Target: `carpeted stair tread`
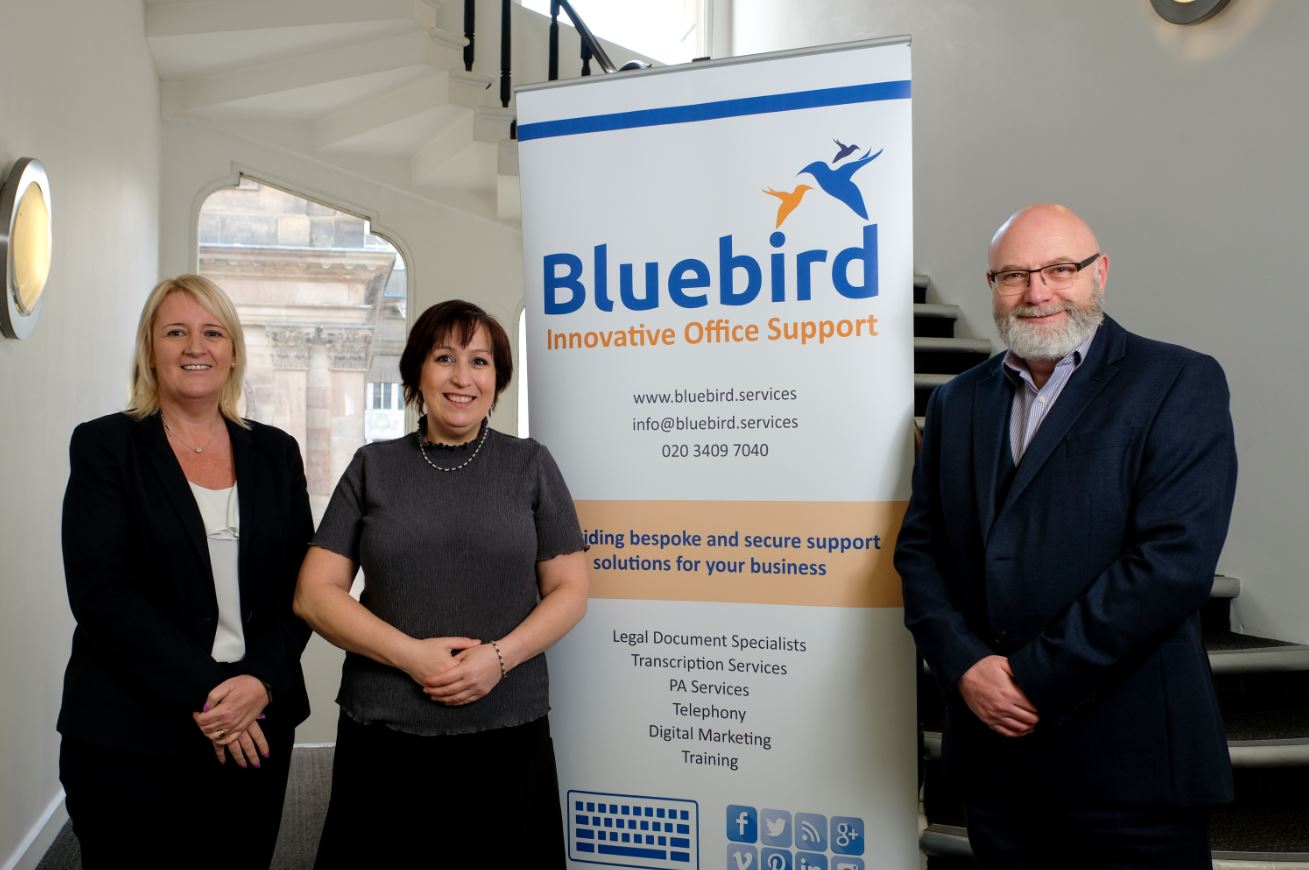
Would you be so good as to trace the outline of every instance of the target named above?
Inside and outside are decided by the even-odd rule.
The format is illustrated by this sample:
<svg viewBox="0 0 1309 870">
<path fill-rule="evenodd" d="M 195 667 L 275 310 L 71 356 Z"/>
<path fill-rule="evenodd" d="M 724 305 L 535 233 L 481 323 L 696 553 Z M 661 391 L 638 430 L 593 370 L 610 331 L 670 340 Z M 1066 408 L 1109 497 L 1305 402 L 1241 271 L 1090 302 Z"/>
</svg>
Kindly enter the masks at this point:
<svg viewBox="0 0 1309 870">
<path fill-rule="evenodd" d="M 1229 631 L 1214 634 L 1205 638 L 1205 646 L 1211 653 L 1268 648 L 1298 646 L 1291 642 L 1282 641 Z"/>
<path fill-rule="evenodd" d="M 1309 738 L 1309 706 L 1289 706 L 1274 708 L 1231 710 L 1224 709 L 1224 723 L 1229 741 L 1251 741 L 1304 739 Z"/>
<path fill-rule="evenodd" d="M 1239 803 L 1215 810 L 1211 819 L 1211 848 L 1216 851 L 1249 852 L 1300 853 L 1300 860 L 1309 860 L 1309 809 L 1303 803 L 1293 806 L 1254 808 Z"/>
</svg>

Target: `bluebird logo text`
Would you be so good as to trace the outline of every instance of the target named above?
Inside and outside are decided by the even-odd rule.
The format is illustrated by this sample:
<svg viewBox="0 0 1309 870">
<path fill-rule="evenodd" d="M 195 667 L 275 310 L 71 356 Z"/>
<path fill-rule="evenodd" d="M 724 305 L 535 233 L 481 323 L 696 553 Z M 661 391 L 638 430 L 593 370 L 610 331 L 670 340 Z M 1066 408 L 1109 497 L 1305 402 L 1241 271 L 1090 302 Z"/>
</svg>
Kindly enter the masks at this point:
<svg viewBox="0 0 1309 870">
<path fill-rule="evenodd" d="M 612 267 L 608 244 L 594 246 L 589 265 L 574 253 L 552 253 L 543 258 L 544 314 L 565 315 L 579 311 L 589 303 L 600 312 L 612 312 L 618 306 L 635 312 L 657 309 L 665 298 L 674 306 L 691 309 L 705 307 L 712 301 L 724 306 L 745 306 L 763 297 L 773 303 L 811 300 L 816 272 L 829 274 L 831 287 L 847 299 L 868 299 L 878 295 L 877 224 L 865 224 L 860 242 L 834 253 L 822 248 L 802 251 L 792 255 L 780 250 L 787 243 L 784 233 L 775 230 L 768 239 L 775 252 L 759 257 L 737 251 L 733 235 L 720 236 L 717 246 L 717 262 L 713 266 L 698 258 L 681 259 L 668 268 L 655 261 L 640 264 L 621 262 Z"/>
</svg>

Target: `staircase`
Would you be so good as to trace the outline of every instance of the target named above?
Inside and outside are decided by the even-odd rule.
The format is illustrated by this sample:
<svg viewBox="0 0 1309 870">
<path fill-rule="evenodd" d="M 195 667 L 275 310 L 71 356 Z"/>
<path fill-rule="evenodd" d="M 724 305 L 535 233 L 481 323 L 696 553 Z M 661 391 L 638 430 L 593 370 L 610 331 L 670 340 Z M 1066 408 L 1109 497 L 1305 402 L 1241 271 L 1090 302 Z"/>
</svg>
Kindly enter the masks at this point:
<svg viewBox="0 0 1309 870">
<path fill-rule="evenodd" d="M 989 340 L 954 338 L 956 323 L 960 315 L 959 306 L 927 303 L 927 297 L 931 282 L 927 275 L 914 275 L 914 386 L 916 422 L 920 429 L 929 396 L 935 388 L 947 382 L 955 375 L 986 360 L 993 352 Z"/>
<path fill-rule="evenodd" d="M 1242 591 L 1239 579 L 1217 576 L 1209 600 L 1201 612 L 1203 634 L 1226 727 L 1235 780 L 1235 802 L 1214 812 L 1210 825 L 1215 870 L 1309 870 L 1309 647 L 1238 633 L 1231 628 L 1231 603 Z M 969 848 L 961 800 L 940 767 L 942 700 L 934 679 L 920 667 L 918 690 L 923 813 L 927 824 L 919 840 L 929 870 L 964 870 L 975 866 Z M 915 275 L 915 412 L 920 429 L 928 398 L 935 387 L 991 355 L 989 341 L 953 338 L 958 306 L 927 303 L 931 279 Z"/>
<path fill-rule="evenodd" d="M 144 28 L 161 82 L 161 103 L 164 122 L 197 124 L 299 155 L 477 216 L 512 224 L 519 220 L 516 143 L 510 138 L 514 109 L 500 104 L 501 3 L 485 0 L 475 3 L 478 53 L 469 70 L 465 68 L 464 2 L 439 0 L 146 0 Z M 545 19 L 510 3 L 512 29 L 545 50 Z M 516 69 L 514 83 L 545 79 L 544 70 Z"/>
</svg>

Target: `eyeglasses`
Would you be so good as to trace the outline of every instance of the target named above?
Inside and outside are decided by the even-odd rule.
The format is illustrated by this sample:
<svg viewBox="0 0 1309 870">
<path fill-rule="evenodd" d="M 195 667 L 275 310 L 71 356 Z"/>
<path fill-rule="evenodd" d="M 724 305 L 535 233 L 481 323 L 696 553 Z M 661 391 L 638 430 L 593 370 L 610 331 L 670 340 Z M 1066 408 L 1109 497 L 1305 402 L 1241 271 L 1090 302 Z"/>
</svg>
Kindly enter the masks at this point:
<svg viewBox="0 0 1309 870">
<path fill-rule="evenodd" d="M 988 281 L 999 295 L 1013 295 L 1023 292 L 1029 287 L 1031 274 L 1039 273 L 1045 286 L 1053 290 L 1061 290 L 1071 286 L 1079 273 L 1101 256 L 1099 251 L 1089 257 L 1079 262 L 1062 262 L 1031 270 L 1013 269 L 987 273 Z"/>
</svg>

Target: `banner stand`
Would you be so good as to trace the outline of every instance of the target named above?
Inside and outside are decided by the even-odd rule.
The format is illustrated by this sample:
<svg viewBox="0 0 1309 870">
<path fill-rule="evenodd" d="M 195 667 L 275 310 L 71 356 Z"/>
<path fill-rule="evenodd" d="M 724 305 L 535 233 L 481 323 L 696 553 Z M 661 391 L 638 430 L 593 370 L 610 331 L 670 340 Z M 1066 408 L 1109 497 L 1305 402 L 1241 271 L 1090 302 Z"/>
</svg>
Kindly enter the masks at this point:
<svg viewBox="0 0 1309 870">
<path fill-rule="evenodd" d="M 909 40 L 898 38 L 607 76 L 520 89 L 518 102 L 532 436 L 551 449 L 571 489 L 587 539 L 592 598 L 587 618 L 550 653 L 554 732 L 571 866 L 758 870 L 908 870 L 918 867 L 914 655 L 890 558 L 907 497 L 912 448 L 912 162 Z"/>
</svg>

